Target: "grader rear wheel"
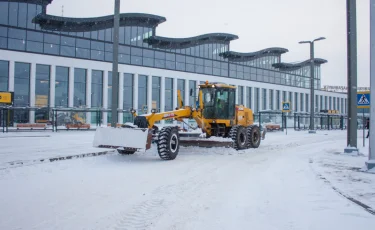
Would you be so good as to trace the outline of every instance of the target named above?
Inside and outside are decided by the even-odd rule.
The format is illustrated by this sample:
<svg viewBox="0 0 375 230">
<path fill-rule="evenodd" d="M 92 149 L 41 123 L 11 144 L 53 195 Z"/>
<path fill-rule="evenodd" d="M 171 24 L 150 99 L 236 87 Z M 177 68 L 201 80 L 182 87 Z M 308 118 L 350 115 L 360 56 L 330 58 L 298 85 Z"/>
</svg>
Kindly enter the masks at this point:
<svg viewBox="0 0 375 230">
<path fill-rule="evenodd" d="M 261 135 L 260 128 L 256 125 L 252 125 L 248 127 L 247 128 L 248 144 L 248 148 L 258 148 L 260 144 L 261 140 Z"/>
<path fill-rule="evenodd" d="M 244 126 L 237 125 L 232 127 L 229 133 L 229 137 L 233 140 L 233 148 L 237 150 L 240 150 L 248 148 L 248 137 L 246 129 Z"/>
</svg>

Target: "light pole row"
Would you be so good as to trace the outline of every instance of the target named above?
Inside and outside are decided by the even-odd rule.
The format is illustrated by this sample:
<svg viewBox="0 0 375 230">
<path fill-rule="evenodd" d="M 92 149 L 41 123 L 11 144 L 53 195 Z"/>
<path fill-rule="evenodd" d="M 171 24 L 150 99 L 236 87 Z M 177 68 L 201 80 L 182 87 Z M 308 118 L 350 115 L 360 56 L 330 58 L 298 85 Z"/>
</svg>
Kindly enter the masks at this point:
<svg viewBox="0 0 375 230">
<path fill-rule="evenodd" d="M 315 106 L 314 101 L 315 97 L 314 92 L 315 83 L 314 70 L 315 65 L 314 58 L 314 42 L 326 39 L 325 37 L 320 37 L 310 41 L 300 41 L 299 44 L 304 44 L 306 43 L 310 44 L 310 122 L 309 133 L 316 133 L 314 126 L 314 110 Z"/>
</svg>

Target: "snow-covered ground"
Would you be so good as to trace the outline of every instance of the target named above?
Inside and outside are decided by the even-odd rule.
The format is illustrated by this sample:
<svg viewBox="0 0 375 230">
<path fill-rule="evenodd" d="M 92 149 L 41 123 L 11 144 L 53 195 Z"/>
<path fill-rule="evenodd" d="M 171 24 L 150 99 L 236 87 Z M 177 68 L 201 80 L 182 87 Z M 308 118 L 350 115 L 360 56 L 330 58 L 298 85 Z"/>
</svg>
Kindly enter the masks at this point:
<svg viewBox="0 0 375 230">
<path fill-rule="evenodd" d="M 305 131 L 295 132 L 288 129 L 288 136 L 281 132 L 269 132 L 259 148 L 240 151 L 224 148 L 207 148 L 182 147 L 175 161 L 163 161 L 158 157 L 155 146 L 150 150 L 130 156 L 122 156 L 115 153 L 101 156 L 17 167 L 11 167 L 0 169 L 0 229 L 175 229 L 255 229 L 259 230 L 310 229 L 322 230 L 327 229 L 371 229 L 375 224 L 375 216 L 338 193 L 333 187 L 347 196 L 352 197 L 375 209 L 375 175 L 359 171 L 365 165 L 367 150 L 362 148 L 363 155 L 353 156 L 340 154 L 345 147 L 346 131 L 320 131 L 316 134 L 309 134 Z M 20 133 L 1 134 L 0 139 L 0 163 L 18 160 L 28 160 L 103 150 L 92 148 L 93 132 L 64 132 L 48 133 Z M 50 137 L 10 137 L 16 135 L 50 135 Z"/>
</svg>

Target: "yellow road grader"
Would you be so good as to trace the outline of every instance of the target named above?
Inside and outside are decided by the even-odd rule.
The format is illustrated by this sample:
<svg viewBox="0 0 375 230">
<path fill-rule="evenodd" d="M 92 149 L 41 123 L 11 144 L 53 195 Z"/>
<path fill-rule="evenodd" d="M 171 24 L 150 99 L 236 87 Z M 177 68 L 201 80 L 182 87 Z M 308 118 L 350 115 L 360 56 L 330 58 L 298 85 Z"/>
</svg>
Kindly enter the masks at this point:
<svg viewBox="0 0 375 230">
<path fill-rule="evenodd" d="M 174 160 L 178 154 L 180 146 L 180 135 L 178 127 L 174 126 L 166 126 L 160 129 L 154 123 L 164 120 L 171 119 L 183 122 L 183 119 L 194 119 L 206 138 L 217 137 L 221 137 L 230 141 L 231 147 L 237 150 L 252 148 L 258 148 L 261 140 L 261 135 L 259 126 L 253 124 L 254 119 L 252 110 L 241 105 L 236 105 L 236 87 L 222 83 L 210 83 L 207 81 L 203 84 L 199 85 L 199 89 L 197 107 L 188 106 L 184 106 L 178 91 L 178 108 L 172 111 L 162 112 L 158 113 L 153 109 L 150 114 L 137 115 L 135 110 L 131 110 L 134 117 L 134 124 L 126 124 L 116 128 L 112 127 L 101 127 L 97 128 L 94 139 L 94 147 L 115 148 L 121 154 L 133 154 L 137 151 L 151 149 L 152 139 L 157 133 L 156 143 L 158 152 L 161 159 L 166 160 Z M 212 138 L 214 142 L 219 140 Z"/>
</svg>

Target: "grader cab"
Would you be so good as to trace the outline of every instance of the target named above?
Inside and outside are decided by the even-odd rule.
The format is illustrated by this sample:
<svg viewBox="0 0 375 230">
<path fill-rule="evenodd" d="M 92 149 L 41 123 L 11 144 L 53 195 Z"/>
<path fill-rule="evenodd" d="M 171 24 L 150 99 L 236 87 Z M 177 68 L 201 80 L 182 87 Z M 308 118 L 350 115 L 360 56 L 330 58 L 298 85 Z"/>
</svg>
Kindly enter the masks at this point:
<svg viewBox="0 0 375 230">
<path fill-rule="evenodd" d="M 155 109 L 149 114 L 137 115 L 135 110 L 131 111 L 134 117 L 134 124 L 131 125 L 127 124 L 119 128 L 105 127 L 98 127 L 95 134 L 94 143 L 94 147 L 107 147 L 116 148 L 120 154 L 133 154 L 137 151 L 150 149 L 153 136 L 157 136 L 156 142 L 159 156 L 165 160 L 174 160 L 178 154 L 181 143 L 178 127 L 174 126 L 166 126 L 160 129 L 155 125 L 156 122 L 168 119 L 172 119 L 183 122 L 183 119 L 194 119 L 207 140 L 211 137 L 220 137 L 229 141 L 234 149 L 238 150 L 252 148 L 259 148 L 261 137 L 259 126 L 253 124 L 254 120 L 252 110 L 241 105 L 236 105 L 236 87 L 221 83 L 207 83 L 199 85 L 198 99 L 196 108 L 189 106 L 184 106 L 182 100 L 178 96 L 178 108 L 172 111 L 156 113 Z M 202 141 L 199 137 L 194 140 L 190 139 L 189 142 L 198 142 Z M 215 144 L 216 139 L 212 138 L 211 143 Z M 216 141 L 218 143 L 222 141 Z"/>
</svg>

